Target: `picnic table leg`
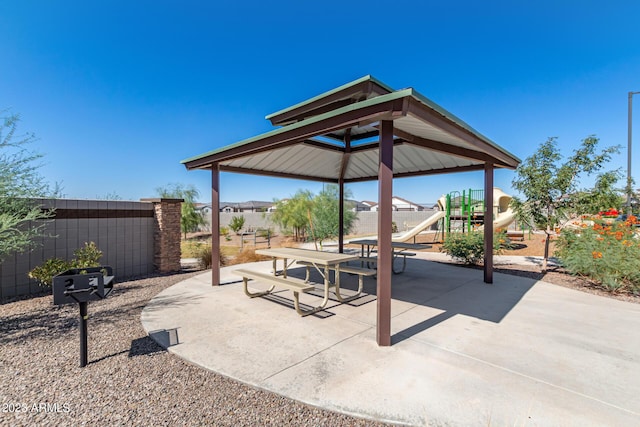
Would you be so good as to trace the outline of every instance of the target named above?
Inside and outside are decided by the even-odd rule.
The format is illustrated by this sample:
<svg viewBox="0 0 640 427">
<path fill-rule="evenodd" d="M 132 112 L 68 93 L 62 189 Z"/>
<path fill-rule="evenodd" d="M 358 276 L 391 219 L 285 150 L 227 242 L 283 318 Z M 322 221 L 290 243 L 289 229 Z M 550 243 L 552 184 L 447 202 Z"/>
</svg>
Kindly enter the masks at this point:
<svg viewBox="0 0 640 427">
<path fill-rule="evenodd" d="M 324 308 L 326 305 L 329 299 L 330 276 L 330 272 L 329 267 L 327 264 L 324 269 L 324 296 L 323 301 L 320 307 Z"/>
<path fill-rule="evenodd" d="M 395 266 L 395 261 L 398 256 L 399 255 L 394 252 L 392 259 L 392 270 L 394 274 L 399 274 L 404 272 L 406 268 L 406 255 L 403 255 L 403 259 L 402 270 L 398 271 L 396 271 Z"/>
<path fill-rule="evenodd" d="M 253 298 L 263 296 L 268 294 L 272 292 L 276 285 L 272 285 L 269 290 L 260 292 L 250 292 L 248 289 L 248 278 L 244 277 L 243 278 L 243 286 L 244 292 L 248 297 Z"/>
<path fill-rule="evenodd" d="M 339 263 L 335 269 L 335 294 L 337 299 L 342 303 L 348 302 L 355 299 L 359 297 L 362 292 L 363 288 L 363 275 L 358 275 L 359 285 L 357 293 L 351 296 L 345 298 L 341 296 L 340 291 L 340 274 Z"/>
<path fill-rule="evenodd" d="M 297 313 L 302 316 L 307 316 L 323 310 L 327 304 L 329 299 L 329 288 L 330 284 L 329 275 L 329 266 L 327 265 L 324 270 L 324 297 L 322 303 L 318 306 L 312 309 L 308 310 L 301 310 L 299 303 L 299 292 L 294 291 L 294 306 Z"/>
</svg>

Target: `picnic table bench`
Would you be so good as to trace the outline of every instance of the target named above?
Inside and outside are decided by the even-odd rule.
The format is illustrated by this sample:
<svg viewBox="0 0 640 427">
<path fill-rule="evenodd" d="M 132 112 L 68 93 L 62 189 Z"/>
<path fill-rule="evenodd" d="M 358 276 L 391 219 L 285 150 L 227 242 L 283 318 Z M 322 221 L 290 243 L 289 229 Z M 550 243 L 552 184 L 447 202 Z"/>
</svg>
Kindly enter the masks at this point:
<svg viewBox="0 0 640 427">
<path fill-rule="evenodd" d="M 340 265 L 338 266 L 329 266 L 329 269 L 335 272 L 334 284 L 329 286 L 335 288 L 334 291 L 337 299 L 342 303 L 347 302 L 359 297 L 363 289 L 364 276 L 373 276 L 377 273 L 375 269 L 364 268 L 346 265 Z M 355 294 L 349 297 L 345 298 L 341 296 L 339 283 L 340 281 L 339 273 L 343 272 L 354 275 L 358 275 L 358 289 Z M 315 266 L 307 261 L 297 261 L 297 264 L 306 266 L 306 273 L 305 282 L 309 282 L 310 278 L 310 269 Z"/>
<path fill-rule="evenodd" d="M 340 295 L 340 278 L 341 264 L 351 260 L 359 259 L 357 255 L 325 252 L 294 248 L 257 249 L 257 254 L 273 257 L 273 275 L 247 269 L 236 269 L 233 273 L 243 277 L 243 283 L 245 294 L 252 298 L 269 294 L 277 287 L 294 291 L 294 305 L 298 314 L 305 316 L 315 313 L 324 309 L 329 299 L 329 289 L 333 287 L 337 298 L 341 302 L 346 302 L 360 295 L 358 294 L 345 298 Z M 287 277 L 288 260 L 308 263 L 307 269 L 315 267 L 324 279 L 324 297 L 321 304 L 309 310 L 301 310 L 299 302 L 299 292 L 308 292 L 315 289 L 314 285 L 309 282 L 309 270 L 305 280 Z M 249 292 L 247 283 L 249 278 L 271 286 L 268 290 L 260 292 Z M 281 273 L 281 278 L 278 274 L 276 263 L 278 259 L 283 259 L 284 267 Z M 335 270 L 335 283 L 330 283 L 329 270 Z"/>
<path fill-rule="evenodd" d="M 391 242 L 393 254 L 392 269 L 394 274 L 399 274 L 405 271 L 406 267 L 406 260 L 407 256 L 416 256 L 416 252 L 410 252 L 407 250 L 419 250 L 431 248 L 431 245 L 400 242 Z M 378 246 L 378 241 L 374 239 L 363 239 L 361 240 L 353 240 L 348 243 L 361 245 L 361 255 L 359 259 L 362 263 L 366 262 L 367 265 L 377 263 L 377 258 L 370 254 L 378 251 L 372 247 Z M 398 271 L 395 267 L 395 261 L 398 257 L 402 257 L 402 269 Z M 365 255 L 365 246 L 367 247 L 366 257 Z"/>
<path fill-rule="evenodd" d="M 320 310 L 301 310 L 299 303 L 299 292 L 305 293 L 315 289 L 314 285 L 300 279 L 279 277 L 274 275 L 247 269 L 237 269 L 232 272 L 237 275 L 242 276 L 244 293 L 251 298 L 259 297 L 269 294 L 274 290 L 276 286 L 293 291 L 294 297 L 294 306 L 298 314 L 305 316 Z M 268 290 L 260 292 L 250 292 L 248 289 L 248 279 L 256 280 L 271 285 Z"/>
</svg>

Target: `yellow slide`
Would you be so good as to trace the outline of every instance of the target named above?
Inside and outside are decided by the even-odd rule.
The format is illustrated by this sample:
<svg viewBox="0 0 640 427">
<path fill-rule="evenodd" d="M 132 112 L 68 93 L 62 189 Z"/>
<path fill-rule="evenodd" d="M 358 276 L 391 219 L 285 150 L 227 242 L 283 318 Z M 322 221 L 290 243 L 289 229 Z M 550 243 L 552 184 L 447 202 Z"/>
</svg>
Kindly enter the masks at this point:
<svg viewBox="0 0 640 427">
<path fill-rule="evenodd" d="M 392 242 L 404 242 L 416 236 L 423 231 L 430 227 L 438 221 L 446 216 L 446 212 L 441 210 L 436 212 L 436 213 L 419 224 L 413 228 L 402 233 L 392 237 Z"/>
<path fill-rule="evenodd" d="M 512 197 L 504 193 L 500 188 L 494 187 L 494 220 L 493 225 L 494 229 L 499 228 L 505 228 L 515 220 L 515 212 L 511 209 L 510 204 Z M 483 227 L 479 227 L 479 231 L 483 229 Z"/>
</svg>

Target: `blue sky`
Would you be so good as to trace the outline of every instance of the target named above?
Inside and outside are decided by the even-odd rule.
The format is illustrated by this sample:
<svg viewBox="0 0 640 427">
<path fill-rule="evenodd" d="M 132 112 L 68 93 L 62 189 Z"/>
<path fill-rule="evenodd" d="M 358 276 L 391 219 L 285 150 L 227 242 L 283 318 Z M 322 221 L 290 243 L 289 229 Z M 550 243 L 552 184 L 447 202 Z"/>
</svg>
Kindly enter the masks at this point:
<svg viewBox="0 0 640 427">
<path fill-rule="evenodd" d="M 209 201 L 210 173 L 200 171 L 187 172 L 180 160 L 271 130 L 266 115 L 368 74 L 397 89 L 411 86 L 523 160 L 550 136 L 555 136 L 567 155 L 587 136 L 595 134 L 604 146 L 620 144 L 624 147 L 609 167 L 626 169 L 627 121 L 627 92 L 640 90 L 640 1 L 563 0 L 528 2 L 498 1 L 285 1 L 117 1 L 101 2 L 22 0 L 0 4 L 0 110 L 8 108 L 22 116 L 21 130 L 35 133 L 40 139 L 31 147 L 45 155 L 41 171 L 51 182 L 60 182 L 68 198 L 102 198 L 113 193 L 127 200 L 156 196 L 155 188 L 172 183 L 193 184 L 201 192 L 201 201 Z M 286 197 L 303 187 L 318 192 L 322 184 L 231 174 L 221 174 L 221 198 L 225 201 L 266 200 Z M 431 202 L 447 191 L 482 187 L 482 173 L 468 173 L 443 176 L 394 180 L 394 194 L 418 202 Z M 640 95 L 635 95 L 633 176 L 640 174 Z M 350 186 L 355 199 L 377 200 L 376 182 Z M 509 193 L 513 171 L 497 171 L 495 183 Z"/>
</svg>

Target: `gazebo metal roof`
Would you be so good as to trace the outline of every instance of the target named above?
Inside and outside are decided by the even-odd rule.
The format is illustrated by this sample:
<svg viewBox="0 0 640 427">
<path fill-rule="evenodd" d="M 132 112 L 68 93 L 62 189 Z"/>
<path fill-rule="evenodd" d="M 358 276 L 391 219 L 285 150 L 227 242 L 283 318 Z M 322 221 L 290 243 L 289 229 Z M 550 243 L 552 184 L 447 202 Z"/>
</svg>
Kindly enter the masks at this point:
<svg viewBox="0 0 640 427">
<path fill-rule="evenodd" d="M 342 179 L 345 183 L 378 179 L 378 142 L 366 142 L 378 136 L 380 120 L 392 120 L 394 124 L 394 150 L 393 173 L 395 177 L 435 174 L 483 169 L 486 162 L 491 162 L 496 167 L 515 168 L 520 160 L 472 128 L 463 121 L 412 89 L 394 91 L 369 75 L 292 107 L 267 116 L 275 124 L 285 125 L 263 134 L 182 161 L 188 169 L 209 169 L 214 162 L 223 171 L 276 176 L 337 183 Z"/>
<path fill-rule="evenodd" d="M 342 227 L 344 183 L 378 180 L 379 193 L 378 208 L 377 339 L 378 345 L 390 345 L 392 247 L 391 242 L 392 178 L 480 170 L 484 170 L 485 206 L 493 207 L 493 168 L 516 168 L 521 160 L 472 128 L 463 121 L 411 88 L 396 91 L 369 75 L 265 117 L 278 129 L 184 160 L 187 169 L 204 169 L 212 171 L 212 230 L 219 227 L 219 172 L 224 171 L 339 183 L 340 192 L 339 249 L 343 247 Z M 485 252 L 484 281 L 491 284 L 493 277 L 493 235 L 492 208 L 485 211 L 484 244 Z M 212 233 L 212 259 L 218 259 L 220 254 L 218 234 Z M 212 285 L 220 284 L 220 270 L 214 265 L 212 269 Z"/>
</svg>

